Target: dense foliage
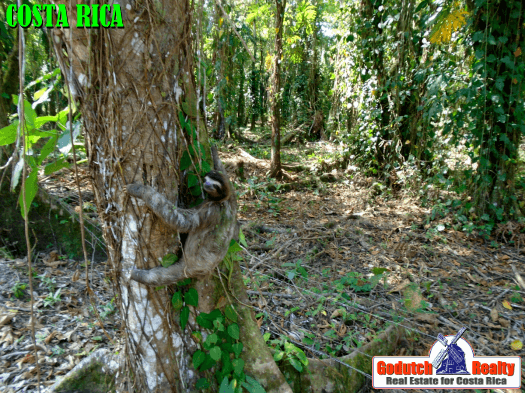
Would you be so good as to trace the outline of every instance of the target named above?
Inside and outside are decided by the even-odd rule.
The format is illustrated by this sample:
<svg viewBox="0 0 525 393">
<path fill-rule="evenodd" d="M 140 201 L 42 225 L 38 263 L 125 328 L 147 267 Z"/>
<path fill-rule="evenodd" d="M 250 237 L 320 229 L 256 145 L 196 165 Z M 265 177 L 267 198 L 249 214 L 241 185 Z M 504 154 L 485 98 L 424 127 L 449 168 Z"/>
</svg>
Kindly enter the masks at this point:
<svg viewBox="0 0 525 393">
<path fill-rule="evenodd" d="M 525 130 L 524 101 L 524 6 L 522 1 L 482 0 L 447 1 L 383 0 L 307 0 L 282 2 L 268 1 L 259 2 L 198 2 L 195 6 L 194 20 L 196 69 L 195 74 L 202 113 L 206 116 L 209 134 L 218 139 L 231 138 L 244 142 L 256 140 L 268 142 L 270 123 L 274 125 L 275 113 L 280 114 L 278 126 L 286 143 L 328 139 L 340 145 L 340 155 L 378 179 L 386 188 L 417 184 L 423 197 L 431 187 L 457 192 L 458 217 L 492 223 L 522 217 L 524 205 L 520 200 L 525 185 L 520 148 Z M 64 109 L 66 102 L 63 85 L 50 52 L 46 31 L 34 28 L 26 33 L 26 94 L 37 116 L 54 116 Z M 16 122 L 16 109 L 11 96 L 17 93 L 18 65 L 18 39 L 16 31 L 8 27 L 3 16 L 0 25 L 0 80 L 2 87 L 0 102 L 0 127 Z M 12 138 L 3 138 L 2 166 L 11 152 Z M 276 28 L 275 12 L 284 3 L 283 29 Z M 275 44 L 278 33 L 282 35 L 282 54 L 276 59 Z M 279 92 L 272 88 L 276 64 L 279 69 Z M 407 181 L 407 174 L 412 174 L 416 182 Z M 60 138 L 61 130 L 49 139 Z M 34 147 L 49 146 L 49 141 Z M 279 104 L 274 111 L 272 101 Z"/>
</svg>

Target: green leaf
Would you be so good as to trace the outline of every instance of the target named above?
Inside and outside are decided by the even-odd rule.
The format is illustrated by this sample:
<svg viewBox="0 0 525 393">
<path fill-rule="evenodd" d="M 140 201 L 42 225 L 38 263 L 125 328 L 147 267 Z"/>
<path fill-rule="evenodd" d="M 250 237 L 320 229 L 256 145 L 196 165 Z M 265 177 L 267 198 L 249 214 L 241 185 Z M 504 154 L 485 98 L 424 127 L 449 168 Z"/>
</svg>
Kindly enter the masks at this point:
<svg viewBox="0 0 525 393">
<path fill-rule="evenodd" d="M 247 247 L 247 243 L 245 239 L 245 237 L 242 231 L 242 229 L 239 229 L 239 242 L 242 246 Z"/>
<path fill-rule="evenodd" d="M 227 329 L 228 334 L 234 339 L 238 340 L 240 331 L 239 330 L 239 326 L 235 323 L 230 325 L 229 325 Z"/>
<path fill-rule="evenodd" d="M 45 166 L 44 171 L 44 175 L 48 175 L 57 171 L 63 168 L 69 168 L 70 164 L 62 157 L 56 161 Z"/>
<path fill-rule="evenodd" d="M 206 355 L 203 351 L 199 350 L 197 350 L 193 355 L 193 367 L 196 369 L 205 361 Z"/>
<path fill-rule="evenodd" d="M 194 196 L 198 196 L 202 194 L 202 191 L 200 185 L 196 185 L 198 186 L 193 187 L 190 189 L 190 193 Z"/>
<path fill-rule="evenodd" d="M 57 114 L 58 121 L 57 122 L 59 126 L 62 130 L 65 130 L 65 126 L 68 119 L 69 109 L 70 108 L 67 108 Z"/>
<path fill-rule="evenodd" d="M 301 349 L 296 347 L 298 351 L 295 352 L 296 357 L 300 360 L 303 365 L 307 366 L 308 364 L 308 360 L 305 354 Z"/>
<path fill-rule="evenodd" d="M 278 362 L 282 360 L 285 354 L 285 352 L 283 351 L 276 351 L 273 356 L 275 362 Z"/>
<path fill-rule="evenodd" d="M 172 297 L 172 304 L 173 308 L 177 311 L 181 309 L 183 307 L 182 292 L 180 291 L 178 291 L 174 293 Z"/>
<path fill-rule="evenodd" d="M 234 373 L 239 376 L 243 373 L 244 367 L 244 361 L 241 359 L 233 359 L 232 362 Z"/>
<path fill-rule="evenodd" d="M 233 322 L 237 322 L 238 317 L 233 305 L 227 305 L 225 308 L 225 316 L 230 320 Z"/>
<path fill-rule="evenodd" d="M 223 316 L 220 310 L 218 309 L 214 309 L 208 314 L 207 315 L 208 319 L 212 321 L 218 320 L 221 321 L 223 320 Z"/>
<path fill-rule="evenodd" d="M 30 103 L 26 100 L 24 100 L 24 119 L 26 126 L 28 130 L 29 131 L 35 128 L 35 121 L 37 116 Z"/>
<path fill-rule="evenodd" d="M 213 325 L 217 330 L 221 332 L 224 331 L 224 326 L 221 320 L 220 319 L 216 319 L 214 320 L 213 321 Z"/>
<path fill-rule="evenodd" d="M 210 356 L 213 360 L 217 361 L 221 358 L 221 354 L 222 352 L 220 347 L 219 346 L 215 346 L 211 348 L 209 352 L 210 352 Z"/>
<path fill-rule="evenodd" d="M 196 389 L 206 389 L 210 387 L 210 384 L 206 378 L 202 378 L 198 380 L 195 386 Z"/>
<path fill-rule="evenodd" d="M 216 365 L 216 361 L 214 361 L 208 354 L 203 364 L 201 365 L 200 370 L 201 371 L 205 371 L 210 369 Z"/>
<path fill-rule="evenodd" d="M 421 2 L 417 7 L 415 11 L 416 14 L 418 12 L 428 5 L 428 0 L 425 0 Z"/>
<path fill-rule="evenodd" d="M 187 278 L 177 283 L 177 286 L 185 286 L 190 284 L 191 282 L 191 278 Z"/>
<path fill-rule="evenodd" d="M 183 331 L 184 331 L 185 328 L 189 318 L 190 311 L 188 307 L 189 306 L 185 306 L 181 309 L 180 316 L 180 324 Z"/>
<path fill-rule="evenodd" d="M 313 345 L 314 343 L 315 342 L 311 339 L 312 338 L 304 337 L 302 341 L 304 344 L 309 345 Z"/>
<path fill-rule="evenodd" d="M 58 120 L 58 116 L 39 116 L 41 117 L 37 117 L 35 121 L 35 127 L 36 129 L 40 129 L 42 126 L 51 121 L 54 122 L 55 122 Z"/>
<path fill-rule="evenodd" d="M 184 120 L 184 115 L 183 111 L 179 111 L 179 120 L 181 127 L 184 127 L 186 123 L 185 118 Z"/>
<path fill-rule="evenodd" d="M 203 314 L 205 313 L 201 313 L 197 316 L 196 320 L 197 324 L 206 329 L 211 329 L 213 328 L 213 324 L 211 320 L 208 320 Z"/>
<path fill-rule="evenodd" d="M 190 305 L 196 307 L 198 306 L 198 303 L 199 299 L 197 290 L 194 288 L 190 288 L 186 294 L 185 293 L 184 299 L 187 305 Z"/>
<path fill-rule="evenodd" d="M 181 161 L 180 164 L 180 170 L 182 171 L 188 169 L 191 165 L 192 164 L 190 156 L 187 151 L 184 151 L 182 155 Z"/>
<path fill-rule="evenodd" d="M 223 372 L 223 376 L 229 374 L 233 371 L 233 367 L 232 363 L 230 359 L 230 353 L 226 352 L 222 349 L 221 358 L 222 367 L 221 371 Z"/>
<path fill-rule="evenodd" d="M 29 211 L 33 200 L 36 195 L 38 189 L 37 176 L 38 172 L 35 170 L 30 173 L 25 182 L 25 199 L 28 213 Z M 22 190 L 20 192 L 19 203 L 21 210 L 22 217 L 26 218 L 24 212 L 23 195 Z"/>
<path fill-rule="evenodd" d="M 228 249 L 228 254 L 235 254 L 235 253 L 243 251 L 241 247 L 239 245 L 235 240 L 236 239 L 231 239 L 229 248 Z"/>
<path fill-rule="evenodd" d="M 242 385 L 249 393 L 266 393 L 265 389 L 260 385 L 258 381 L 251 377 L 247 375 L 246 378 L 246 382 L 243 382 Z"/>
<path fill-rule="evenodd" d="M 211 167 L 209 163 L 205 161 L 202 161 L 202 171 L 203 175 L 204 175 L 211 171 Z"/>
<path fill-rule="evenodd" d="M 206 342 L 210 347 L 214 344 L 217 343 L 218 339 L 218 338 L 217 334 L 214 333 L 207 336 L 209 337 L 206 338 Z"/>
<path fill-rule="evenodd" d="M 389 270 L 386 268 L 382 268 L 376 267 L 372 269 L 372 273 L 375 275 L 379 275 Z"/>
<path fill-rule="evenodd" d="M 20 123 L 16 119 L 13 123 L 1 129 L 0 130 L 0 146 L 2 146 L 10 144 L 16 142 L 18 124 Z"/>
<path fill-rule="evenodd" d="M 174 254 L 167 254 L 162 257 L 162 261 L 161 262 L 162 266 L 166 268 L 172 265 L 176 262 L 178 261 L 178 256 L 177 256 Z"/>
<path fill-rule="evenodd" d="M 243 348 L 243 346 L 242 342 L 239 342 L 232 345 L 233 352 L 235 355 L 235 357 L 239 357 L 242 352 Z"/>
<path fill-rule="evenodd" d="M 190 188 L 194 186 L 199 185 L 199 177 L 192 173 L 190 173 L 188 177 L 188 187 L 190 187 Z"/>
<path fill-rule="evenodd" d="M 234 392 L 233 388 L 229 385 L 227 376 L 226 378 L 225 376 L 220 386 L 220 388 L 219 393 L 234 393 Z"/>
<path fill-rule="evenodd" d="M 303 368 L 302 364 L 296 359 L 292 358 L 289 358 L 289 361 L 292 366 L 299 372 L 302 372 Z"/>
<path fill-rule="evenodd" d="M 38 165 L 41 165 L 42 163 L 55 148 L 58 137 L 57 134 L 49 139 L 41 150 L 37 162 Z"/>
<path fill-rule="evenodd" d="M 225 353 L 229 354 L 226 356 L 228 356 L 233 353 L 234 353 L 232 344 L 228 342 L 223 342 L 220 345 L 220 346 L 223 352 L 223 354 Z M 221 335 L 224 334 L 219 332 L 220 336 Z M 222 339 L 220 340 L 222 341 Z"/>
</svg>

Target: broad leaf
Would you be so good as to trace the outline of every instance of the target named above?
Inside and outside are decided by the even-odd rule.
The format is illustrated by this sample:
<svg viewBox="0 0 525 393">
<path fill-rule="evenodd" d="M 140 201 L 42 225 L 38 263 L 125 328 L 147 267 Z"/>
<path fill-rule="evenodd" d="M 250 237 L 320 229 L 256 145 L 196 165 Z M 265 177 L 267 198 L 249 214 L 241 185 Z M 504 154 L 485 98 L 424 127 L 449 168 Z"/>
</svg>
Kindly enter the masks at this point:
<svg viewBox="0 0 525 393">
<path fill-rule="evenodd" d="M 31 204 L 38 190 L 37 177 L 38 172 L 35 169 L 27 178 L 25 182 L 25 197 L 27 212 L 29 212 Z M 21 190 L 19 200 L 21 211 L 22 217 L 26 218 L 24 212 L 23 195 L 23 190 Z"/>
<path fill-rule="evenodd" d="M 199 299 L 197 290 L 194 288 L 190 288 L 186 294 L 185 293 L 184 299 L 187 305 L 190 305 L 196 307 L 198 306 L 198 303 Z"/>
<path fill-rule="evenodd" d="M 217 361 L 221 358 L 221 354 L 222 352 L 220 348 L 221 347 L 215 346 L 210 349 L 210 356 L 213 360 Z"/>
<path fill-rule="evenodd" d="M 238 317 L 233 305 L 227 305 L 225 308 L 225 316 L 230 320 L 233 322 L 237 322 Z"/>
<path fill-rule="evenodd" d="M 173 308 L 177 311 L 181 309 L 183 306 L 182 294 L 181 291 L 178 291 L 174 293 L 172 297 L 172 304 Z"/>
<path fill-rule="evenodd" d="M 181 309 L 180 316 L 180 324 L 183 331 L 184 331 L 188 321 L 190 312 L 189 308 L 186 306 L 185 306 Z"/>
<path fill-rule="evenodd" d="M 193 355 L 193 367 L 196 369 L 205 361 L 206 355 L 203 351 L 199 350 L 197 350 Z"/>
<path fill-rule="evenodd" d="M 2 146 L 14 143 L 16 141 L 18 125 L 18 119 L 11 124 L 1 129 L 0 130 L 0 146 Z"/>
</svg>

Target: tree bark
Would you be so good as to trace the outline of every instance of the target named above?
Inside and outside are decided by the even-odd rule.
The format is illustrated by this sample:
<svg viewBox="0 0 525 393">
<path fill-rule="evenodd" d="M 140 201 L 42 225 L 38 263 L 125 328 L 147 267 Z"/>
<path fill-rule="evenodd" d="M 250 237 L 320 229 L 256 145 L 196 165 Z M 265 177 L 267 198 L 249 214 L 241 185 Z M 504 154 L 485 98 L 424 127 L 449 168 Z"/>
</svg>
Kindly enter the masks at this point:
<svg viewBox="0 0 525 393">
<path fill-rule="evenodd" d="M 0 96 L 0 128 L 6 127 L 9 123 L 8 120 L 8 116 L 10 113 L 10 106 L 12 102 L 11 95 L 18 93 L 19 62 L 18 29 L 16 29 L 14 34 L 13 45 L 9 53 L 2 54 L 7 64 L 5 74 L 0 67 L 0 92 L 7 94 L 9 98 Z M 0 160 L 0 166 L 3 164 Z M 4 47 L 3 50 L 8 49 Z"/>
<path fill-rule="evenodd" d="M 240 127 L 244 126 L 245 112 L 244 84 L 245 80 L 244 62 L 244 58 L 242 58 L 239 65 L 239 70 L 240 76 L 238 97 L 237 108 L 237 127 Z"/>
<path fill-rule="evenodd" d="M 170 287 L 157 289 L 126 280 L 123 273 L 133 268 L 153 268 L 165 254 L 177 254 L 180 250 L 179 236 L 175 234 L 142 204 L 137 204 L 123 191 L 126 184 L 139 182 L 152 186 L 175 204 L 191 201 L 187 195 L 178 195 L 185 189 L 180 164 L 182 155 L 191 145 L 200 152 L 199 145 L 203 146 L 204 154 L 193 159 L 211 161 L 209 144 L 202 120 L 198 124 L 193 63 L 191 25 L 192 10 L 188 0 L 148 0 L 143 2 L 120 1 L 125 29 L 87 29 L 81 28 L 53 29 L 55 52 L 67 83 L 81 107 L 86 134 L 89 169 L 112 272 L 112 280 L 124 326 L 125 370 L 117 387 L 117 391 L 162 392 L 194 391 L 196 380 L 206 375 L 193 368 L 192 355 L 201 346 L 197 333 L 205 337 L 207 332 L 195 322 L 198 313 L 211 311 L 227 298 L 241 310 L 239 324 L 244 350 L 245 370 L 258 380 L 268 392 L 291 392 L 290 388 L 275 363 L 261 336 L 252 312 L 236 302 L 246 297 L 239 266 L 234 265 L 230 282 L 212 277 L 193 281 L 192 285 L 197 291 L 200 299 L 198 307 L 193 308 L 185 329 L 181 328 L 179 317 L 172 311 Z M 70 20 L 76 20 L 76 8 L 64 0 Z M 179 119 L 196 127 L 196 134 L 189 132 Z M 228 294 L 225 286 L 231 287 L 232 294 Z"/>
<path fill-rule="evenodd" d="M 272 134 L 271 139 L 271 158 L 270 177 L 276 178 L 280 178 L 282 175 L 280 151 L 280 125 L 281 121 L 280 112 L 282 96 L 281 95 L 281 68 L 282 46 L 283 26 L 284 14 L 286 6 L 286 0 L 276 0 L 275 28 L 276 30 L 274 63 L 272 89 L 270 96 L 271 104 L 271 112 L 272 116 L 271 121 Z"/>
</svg>

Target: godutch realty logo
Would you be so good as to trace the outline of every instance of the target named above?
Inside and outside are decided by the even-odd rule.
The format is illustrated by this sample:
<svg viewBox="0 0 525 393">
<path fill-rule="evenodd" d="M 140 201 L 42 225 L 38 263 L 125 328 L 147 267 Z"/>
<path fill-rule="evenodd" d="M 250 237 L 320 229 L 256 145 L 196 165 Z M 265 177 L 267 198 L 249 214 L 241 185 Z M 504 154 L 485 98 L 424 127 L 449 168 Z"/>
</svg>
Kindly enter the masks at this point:
<svg viewBox="0 0 525 393">
<path fill-rule="evenodd" d="M 519 356 L 511 357 L 475 356 L 473 348 L 462 336 L 466 330 L 464 326 L 454 335 L 444 336 L 440 333 L 431 349 L 428 357 L 413 357 L 377 356 L 373 358 L 372 383 L 374 389 L 405 389 L 409 388 L 428 389 L 495 389 L 516 389 L 521 387 L 521 360 Z"/>
</svg>

